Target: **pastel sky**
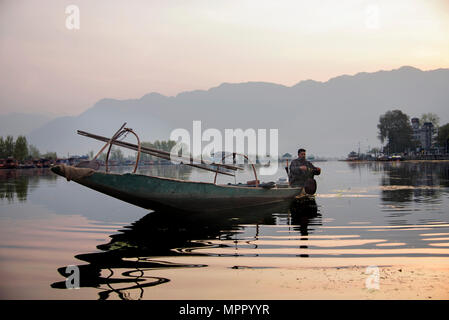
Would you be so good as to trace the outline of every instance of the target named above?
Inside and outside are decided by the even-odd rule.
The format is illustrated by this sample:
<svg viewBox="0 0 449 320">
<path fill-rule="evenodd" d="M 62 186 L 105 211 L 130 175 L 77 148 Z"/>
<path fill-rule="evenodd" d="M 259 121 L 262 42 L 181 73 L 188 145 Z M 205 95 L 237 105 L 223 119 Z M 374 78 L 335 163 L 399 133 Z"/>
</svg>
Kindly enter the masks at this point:
<svg viewBox="0 0 449 320">
<path fill-rule="evenodd" d="M 310 79 L 325 81 L 338 75 L 394 69 L 406 64 L 425 70 L 449 67 L 449 0 L 348 0 L 344 1 L 326 0 L 303 1 L 295 0 L 232 0 L 220 1 L 202 0 L 180 1 L 56 0 L 0 0 L 0 115 L 12 112 L 44 113 L 77 115 L 102 98 L 138 98 L 152 91 L 171 96 L 184 91 L 211 88 L 225 82 L 267 81 L 291 86 L 302 80 Z M 70 14 L 65 13 L 67 5 L 77 5 L 80 15 L 80 30 L 66 28 L 66 22 Z"/>
</svg>

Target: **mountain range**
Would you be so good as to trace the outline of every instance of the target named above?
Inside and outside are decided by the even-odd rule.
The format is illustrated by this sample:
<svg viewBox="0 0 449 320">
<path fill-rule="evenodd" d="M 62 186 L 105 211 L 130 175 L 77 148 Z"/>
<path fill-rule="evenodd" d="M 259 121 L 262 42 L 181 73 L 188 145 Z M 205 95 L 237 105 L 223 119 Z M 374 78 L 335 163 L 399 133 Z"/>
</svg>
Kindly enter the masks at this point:
<svg viewBox="0 0 449 320">
<path fill-rule="evenodd" d="M 84 112 L 76 116 L 57 117 L 29 131 L 28 140 L 42 151 L 57 151 L 59 155 L 74 154 L 85 154 L 91 150 L 96 151 L 103 144 L 75 134 L 78 129 L 110 137 L 124 122 L 138 133 L 142 141 L 166 140 L 174 128 L 185 128 L 192 133 L 192 120 L 202 120 L 202 131 L 209 128 L 223 129 L 279 129 L 279 151 L 295 154 L 299 147 L 306 147 L 308 154 L 323 156 L 343 156 L 361 146 L 363 152 L 369 147 L 380 146 L 377 136 L 377 125 L 380 115 L 389 110 L 400 109 L 411 117 L 418 117 L 423 113 L 431 112 L 439 115 L 442 124 L 449 122 L 449 69 L 423 71 L 413 67 L 405 66 L 394 70 L 338 76 L 325 82 L 306 80 L 290 87 L 267 82 L 224 83 L 208 90 L 199 90 L 181 93 L 175 96 L 166 96 L 156 93 L 150 93 L 138 99 L 119 100 L 113 99 L 103 99 Z"/>
<path fill-rule="evenodd" d="M 56 117 L 51 115 L 45 114 L 31 114 L 15 112 L 0 116 L 0 136 L 4 136 L 11 135 L 15 137 L 19 135 L 29 135 L 32 131 L 41 127 Z"/>
</svg>

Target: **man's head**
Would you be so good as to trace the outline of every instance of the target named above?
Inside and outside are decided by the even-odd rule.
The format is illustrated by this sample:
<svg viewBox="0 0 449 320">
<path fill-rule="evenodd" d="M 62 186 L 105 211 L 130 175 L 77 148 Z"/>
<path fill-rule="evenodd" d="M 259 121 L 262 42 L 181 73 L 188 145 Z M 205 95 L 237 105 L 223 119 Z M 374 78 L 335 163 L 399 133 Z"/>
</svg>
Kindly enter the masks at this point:
<svg viewBox="0 0 449 320">
<path fill-rule="evenodd" d="M 306 155 L 306 150 L 302 148 L 301 147 L 298 151 L 298 158 L 304 159 Z"/>
</svg>

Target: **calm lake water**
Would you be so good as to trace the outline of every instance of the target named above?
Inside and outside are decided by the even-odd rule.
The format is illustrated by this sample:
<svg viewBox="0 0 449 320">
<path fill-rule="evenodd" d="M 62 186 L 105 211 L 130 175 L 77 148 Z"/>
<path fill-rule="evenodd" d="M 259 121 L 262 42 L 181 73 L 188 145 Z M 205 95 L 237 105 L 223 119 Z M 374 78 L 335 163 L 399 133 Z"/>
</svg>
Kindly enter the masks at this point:
<svg viewBox="0 0 449 320">
<path fill-rule="evenodd" d="M 0 299 L 142 299 L 175 298 L 187 290 L 201 290 L 202 280 L 205 271 L 218 261 L 229 271 L 244 268 L 253 261 L 258 261 L 257 268 L 282 268 L 282 259 L 293 259 L 296 264 L 325 257 L 449 257 L 449 162 L 348 163 L 344 162 L 316 162 L 322 169 L 322 175 L 317 177 L 318 189 L 315 204 L 284 210 L 273 208 L 229 215 L 181 215 L 175 212 L 150 212 L 99 193 L 57 176 L 47 169 L 16 170 L 0 170 Z M 141 169 L 141 173 L 192 180 L 213 182 L 213 174 L 196 169 L 174 166 L 155 166 Z M 80 274 L 80 290 L 66 289 L 67 266 L 78 266 Z M 235 178 L 220 177 L 218 183 L 242 182 L 253 178 L 249 169 Z M 261 181 L 274 181 L 287 175 L 281 167 L 276 176 L 262 177 Z M 239 282 L 229 275 L 225 280 L 238 290 Z M 206 282 L 219 288 L 224 281 L 214 283 L 214 277 L 208 277 Z M 133 168 L 120 168 L 116 171 L 130 172 Z M 198 287 L 190 287 L 193 278 Z"/>
</svg>

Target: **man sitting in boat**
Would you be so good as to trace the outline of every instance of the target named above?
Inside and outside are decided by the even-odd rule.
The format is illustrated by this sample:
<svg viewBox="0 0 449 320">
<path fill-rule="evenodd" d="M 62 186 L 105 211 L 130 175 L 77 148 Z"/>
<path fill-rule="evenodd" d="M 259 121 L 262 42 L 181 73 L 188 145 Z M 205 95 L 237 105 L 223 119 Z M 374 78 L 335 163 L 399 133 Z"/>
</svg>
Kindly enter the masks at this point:
<svg viewBox="0 0 449 320">
<path fill-rule="evenodd" d="M 304 187 L 307 180 L 312 179 L 314 175 L 318 175 L 321 173 L 321 169 L 315 166 L 310 162 L 306 160 L 306 150 L 301 147 L 298 151 L 298 158 L 293 160 L 290 165 L 288 176 L 289 176 L 289 183 L 291 187 Z"/>
</svg>

